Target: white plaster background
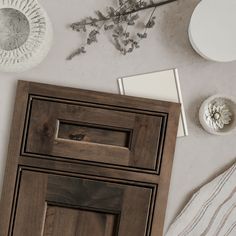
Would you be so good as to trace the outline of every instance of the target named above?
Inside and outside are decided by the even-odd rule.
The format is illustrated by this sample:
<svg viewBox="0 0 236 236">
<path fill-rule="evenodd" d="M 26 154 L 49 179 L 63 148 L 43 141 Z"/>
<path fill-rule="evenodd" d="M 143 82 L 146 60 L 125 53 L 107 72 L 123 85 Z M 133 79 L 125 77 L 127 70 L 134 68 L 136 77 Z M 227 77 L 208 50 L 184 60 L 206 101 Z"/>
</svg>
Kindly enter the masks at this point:
<svg viewBox="0 0 236 236">
<path fill-rule="evenodd" d="M 131 55 L 122 56 L 115 50 L 106 37 L 101 36 L 99 43 L 88 49 L 88 53 L 71 61 L 64 60 L 74 48 L 79 45 L 79 36 L 67 28 L 68 24 L 91 14 L 97 9 L 104 9 L 106 5 L 112 2 L 108 0 L 49 0 L 39 0 L 47 11 L 54 25 L 54 44 L 47 58 L 36 68 L 21 74 L 10 74 L 0 73 L 0 191 L 2 186 L 13 106 L 14 102 L 16 85 L 18 79 L 28 80 L 100 91 L 118 93 L 117 80 L 120 76 L 156 71 L 175 67 L 179 68 L 180 80 L 185 107 L 189 132 L 189 136 L 184 138 L 178 138 L 172 176 L 165 227 L 166 229 L 181 209 L 194 191 L 213 177 L 236 159 L 236 134 L 220 137 L 209 135 L 202 130 L 197 119 L 197 113 L 201 102 L 207 97 L 215 93 L 224 93 L 230 95 L 236 95 L 236 62 L 228 63 L 219 63 L 207 61 L 198 56 L 191 47 L 188 40 L 187 30 L 191 14 L 199 0 L 180 0 L 176 3 L 157 9 L 158 17 L 158 23 L 155 29 L 150 34 L 147 40 L 142 42 L 141 48 Z"/>
</svg>

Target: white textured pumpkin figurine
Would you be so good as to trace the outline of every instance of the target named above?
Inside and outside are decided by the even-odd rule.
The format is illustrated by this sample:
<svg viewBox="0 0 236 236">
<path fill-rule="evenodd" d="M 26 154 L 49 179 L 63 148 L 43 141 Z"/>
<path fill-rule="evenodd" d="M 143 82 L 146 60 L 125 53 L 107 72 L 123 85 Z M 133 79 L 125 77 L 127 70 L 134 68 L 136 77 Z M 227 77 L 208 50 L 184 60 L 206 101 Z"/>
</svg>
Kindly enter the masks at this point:
<svg viewBox="0 0 236 236">
<path fill-rule="evenodd" d="M 202 104 L 199 111 L 199 116 L 200 122 L 205 130 L 210 133 L 213 134 L 218 135 L 222 135 L 229 134 L 236 130 L 236 103 L 234 98 L 219 94 L 212 96 L 205 100 Z"/>
<path fill-rule="evenodd" d="M 19 72 L 27 70 L 39 64 L 46 56 L 50 48 L 52 40 L 52 28 L 51 23 L 46 13 L 36 0 L 0 0 L 0 70 L 7 72 Z"/>
<path fill-rule="evenodd" d="M 226 104 L 222 104 L 215 102 L 208 104 L 208 109 L 205 110 L 205 119 L 207 124 L 212 128 L 217 131 L 224 128 L 225 125 L 229 125 L 232 119 L 232 113 L 229 108 Z"/>
</svg>

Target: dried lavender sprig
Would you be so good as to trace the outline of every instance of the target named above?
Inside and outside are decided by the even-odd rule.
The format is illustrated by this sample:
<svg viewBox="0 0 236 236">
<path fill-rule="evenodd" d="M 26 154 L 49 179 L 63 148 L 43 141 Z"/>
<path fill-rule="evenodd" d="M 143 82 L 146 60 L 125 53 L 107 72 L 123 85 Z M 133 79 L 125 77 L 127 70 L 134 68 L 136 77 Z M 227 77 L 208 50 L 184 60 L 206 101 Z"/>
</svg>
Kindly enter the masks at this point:
<svg viewBox="0 0 236 236">
<path fill-rule="evenodd" d="M 87 42 L 78 49 L 71 54 L 67 59 L 69 60 L 78 55 L 85 53 L 85 46 L 97 42 L 97 36 L 102 28 L 106 31 L 112 29 L 113 33 L 114 44 L 117 50 L 124 54 L 132 52 L 134 48 L 139 48 L 139 42 L 143 39 L 147 37 L 147 30 L 151 28 L 155 25 L 155 18 L 153 15 L 158 7 L 178 0 L 168 0 L 156 3 L 152 0 L 150 0 L 149 4 L 143 0 L 135 1 L 137 0 L 127 0 L 124 2 L 123 0 L 119 0 L 119 6 L 116 10 L 112 7 L 109 8 L 108 15 L 105 16 L 102 12 L 98 11 L 96 13 L 99 18 L 95 18 L 89 17 L 79 22 L 71 24 L 71 28 L 76 31 L 82 31 L 86 32 L 88 26 L 94 28 L 88 35 Z M 145 27 L 144 33 L 137 33 L 136 35 L 139 39 L 138 41 L 130 37 L 130 33 L 127 30 L 129 25 L 135 25 L 135 22 L 139 16 L 138 16 L 137 12 L 145 10 L 153 8 L 153 10 Z M 127 25 L 125 30 L 121 27 L 120 23 L 125 22 Z M 117 29 L 122 29 L 120 33 L 117 33 Z M 106 23 L 110 21 L 112 22 L 109 25 Z"/>
</svg>

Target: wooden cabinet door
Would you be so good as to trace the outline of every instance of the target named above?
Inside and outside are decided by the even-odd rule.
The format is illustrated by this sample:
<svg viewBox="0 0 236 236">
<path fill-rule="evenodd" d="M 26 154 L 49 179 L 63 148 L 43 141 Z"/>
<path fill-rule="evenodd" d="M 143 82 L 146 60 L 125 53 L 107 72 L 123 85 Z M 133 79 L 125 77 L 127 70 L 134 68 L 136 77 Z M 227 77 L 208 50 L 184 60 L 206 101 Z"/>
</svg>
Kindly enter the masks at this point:
<svg viewBox="0 0 236 236">
<path fill-rule="evenodd" d="M 0 209 L 0 236 L 100 236 L 161 236 L 162 232 L 173 156 L 175 145 L 180 105 L 178 104 L 110 94 L 20 81 L 18 87 L 10 141 L 8 158 Z"/>
<path fill-rule="evenodd" d="M 14 230 L 13 236 L 39 236 L 43 235 L 48 236 L 72 236 L 76 235 L 83 236 L 90 236 L 92 235 L 103 236 L 124 235 L 131 236 L 141 236 L 145 235 L 148 216 L 151 202 L 152 188 L 144 187 L 130 183 L 117 183 L 110 180 L 92 179 L 88 179 L 84 177 L 74 177 L 24 170 L 22 172 L 18 204 L 16 210 L 16 214 Z"/>
</svg>

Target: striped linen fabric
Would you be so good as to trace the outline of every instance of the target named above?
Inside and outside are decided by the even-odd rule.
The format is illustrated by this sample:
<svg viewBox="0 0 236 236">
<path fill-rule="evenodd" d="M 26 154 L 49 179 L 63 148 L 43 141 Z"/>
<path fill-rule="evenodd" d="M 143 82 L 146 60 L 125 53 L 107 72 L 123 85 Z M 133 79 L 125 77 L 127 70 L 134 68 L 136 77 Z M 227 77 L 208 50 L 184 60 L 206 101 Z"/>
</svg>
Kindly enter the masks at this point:
<svg viewBox="0 0 236 236">
<path fill-rule="evenodd" d="M 236 162 L 232 167 L 209 183 L 202 187 L 198 192 L 194 194 L 192 198 L 173 223 L 165 236 L 236 236 Z"/>
</svg>

